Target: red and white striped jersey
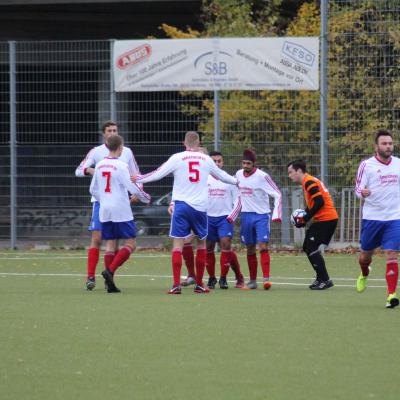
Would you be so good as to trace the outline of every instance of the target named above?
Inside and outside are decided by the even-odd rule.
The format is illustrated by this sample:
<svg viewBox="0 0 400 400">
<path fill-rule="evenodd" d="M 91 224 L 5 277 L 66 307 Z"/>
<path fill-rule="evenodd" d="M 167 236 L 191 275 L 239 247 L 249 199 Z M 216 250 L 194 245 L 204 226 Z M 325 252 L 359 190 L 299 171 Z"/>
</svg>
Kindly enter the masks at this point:
<svg viewBox="0 0 400 400">
<path fill-rule="evenodd" d="M 365 199 L 362 210 L 362 218 L 370 220 L 385 221 L 400 219 L 400 159 L 392 156 L 387 164 L 382 162 L 374 156 L 361 162 L 359 166 L 356 179 L 355 192 L 356 196 Z M 361 197 L 361 190 L 366 188 L 370 190 L 371 194 L 365 198 Z"/>
<path fill-rule="evenodd" d="M 207 181 L 209 173 L 226 183 L 236 185 L 237 181 L 236 179 L 217 167 L 211 157 L 200 152 L 192 150 L 187 150 L 182 152 L 174 154 L 163 164 L 156 170 L 144 175 L 138 175 L 137 182 L 146 183 L 159 180 L 168 175 L 173 173 L 174 179 L 172 197 L 173 201 L 183 201 L 198 211 L 206 212 L 208 207 L 208 200 Z"/>
<path fill-rule="evenodd" d="M 76 169 L 75 174 L 78 177 L 82 177 L 86 176 L 86 168 L 94 168 L 97 164 L 99 162 L 106 158 L 109 154 L 109 150 L 105 144 L 102 144 L 91 149 Z M 129 172 L 131 176 L 136 175 L 140 173 L 139 169 L 133 154 L 130 148 L 124 146 L 122 153 L 119 159 L 125 162 L 128 166 Z M 92 196 L 92 203 L 94 200 Z"/>
<path fill-rule="evenodd" d="M 238 187 L 234 185 L 227 184 L 209 175 L 207 183 L 208 191 L 208 204 L 207 215 L 214 217 L 226 216 L 234 221 L 240 213 L 241 205 Z"/>
<path fill-rule="evenodd" d="M 282 219 L 282 195 L 277 185 L 268 174 L 256 168 L 250 175 L 246 176 L 243 169 L 237 171 L 236 176 L 239 182 L 239 186 L 242 208 L 241 212 L 254 212 L 258 214 L 266 214 L 271 212 L 269 197 L 273 197 L 274 201 L 274 207 L 272 215 L 272 220 Z"/>
<path fill-rule="evenodd" d="M 142 190 L 135 184 L 131 182 L 128 164 L 116 158 L 107 157 L 96 164 L 95 170 L 90 187 L 90 192 L 93 196 L 100 204 L 100 209 L 99 216 L 101 222 L 122 222 L 131 221 L 133 218 L 128 192 L 137 195 L 142 202 L 148 204 L 150 201 L 150 196 Z"/>
</svg>

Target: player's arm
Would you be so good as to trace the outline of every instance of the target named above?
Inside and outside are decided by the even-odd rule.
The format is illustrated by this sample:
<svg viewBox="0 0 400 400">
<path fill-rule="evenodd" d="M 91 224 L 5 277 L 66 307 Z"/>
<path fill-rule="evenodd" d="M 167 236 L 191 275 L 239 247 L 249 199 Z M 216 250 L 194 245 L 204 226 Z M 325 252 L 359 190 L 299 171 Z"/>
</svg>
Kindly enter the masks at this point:
<svg viewBox="0 0 400 400">
<path fill-rule="evenodd" d="M 94 161 L 95 148 L 94 148 L 89 151 L 89 152 L 76 169 L 75 172 L 75 176 L 78 177 L 91 176 L 94 174 L 94 170 L 95 160 Z"/>
<path fill-rule="evenodd" d="M 90 194 L 95 197 L 96 201 L 99 201 L 99 186 L 98 182 L 97 175 L 95 172 L 92 178 L 89 190 Z"/>
<path fill-rule="evenodd" d="M 140 201 L 146 204 L 149 204 L 151 200 L 151 196 L 147 193 L 142 190 L 137 184 L 131 182 L 131 181 L 128 168 L 124 169 L 121 172 L 123 184 L 129 192 L 133 195 L 137 196 Z"/>
<path fill-rule="evenodd" d="M 217 167 L 213 160 L 212 161 L 211 157 L 207 156 L 207 162 L 210 164 L 211 168 L 210 173 L 216 178 L 227 184 L 237 185 L 238 182 L 237 178 L 230 175 L 223 170 Z"/>
<path fill-rule="evenodd" d="M 282 194 L 279 188 L 273 180 L 267 173 L 263 178 L 264 186 L 268 195 L 274 198 L 274 208 L 272 214 L 272 221 L 275 222 L 281 222 L 282 220 Z"/>
<path fill-rule="evenodd" d="M 239 191 L 237 187 L 233 185 L 229 187 L 230 189 L 233 205 L 232 212 L 228 215 L 227 220 L 231 223 L 233 223 L 237 218 L 241 210 L 241 199 Z"/>
<path fill-rule="evenodd" d="M 171 156 L 168 160 L 157 169 L 147 174 L 143 175 L 138 175 L 132 180 L 136 183 L 147 183 L 159 180 L 168 175 L 174 171 L 176 167 L 175 157 Z"/>
<path fill-rule="evenodd" d="M 371 193 L 371 192 L 367 187 L 368 185 L 366 169 L 367 167 L 365 160 L 361 162 L 356 176 L 355 193 L 357 197 L 361 199 L 362 198 L 368 197 Z"/>
<path fill-rule="evenodd" d="M 309 180 L 305 182 L 305 189 L 309 195 L 309 196 L 313 201 L 313 206 L 310 210 L 307 206 L 306 210 L 306 214 L 303 218 L 305 222 L 307 222 L 323 207 L 325 203 L 321 192 L 320 191 L 316 182 L 312 180 Z"/>
</svg>

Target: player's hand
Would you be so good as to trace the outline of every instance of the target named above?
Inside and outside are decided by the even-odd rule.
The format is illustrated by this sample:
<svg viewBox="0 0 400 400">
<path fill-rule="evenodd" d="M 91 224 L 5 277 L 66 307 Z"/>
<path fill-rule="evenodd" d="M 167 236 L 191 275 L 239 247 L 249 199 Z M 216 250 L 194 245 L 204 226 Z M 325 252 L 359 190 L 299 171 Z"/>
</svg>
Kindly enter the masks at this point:
<svg viewBox="0 0 400 400">
<path fill-rule="evenodd" d="M 137 181 L 137 175 L 132 176 L 130 177 L 131 181 L 131 182 L 136 183 Z"/>
<path fill-rule="evenodd" d="M 135 204 L 139 203 L 139 199 L 136 195 L 132 195 L 130 198 L 130 202 L 131 204 Z"/>
<path fill-rule="evenodd" d="M 86 168 L 85 170 L 85 174 L 88 175 L 93 176 L 95 171 L 95 169 L 93 168 Z"/>
<path fill-rule="evenodd" d="M 300 228 L 305 227 L 306 223 L 305 219 L 303 218 L 305 217 L 296 217 L 294 218 L 295 222 L 295 226 L 298 228 Z"/>
<path fill-rule="evenodd" d="M 369 189 L 365 188 L 361 190 L 361 194 L 363 198 L 365 198 L 369 196 L 370 196 L 371 192 Z"/>
<path fill-rule="evenodd" d="M 275 218 L 277 219 L 273 219 L 272 222 L 281 223 L 282 223 L 282 220 L 279 218 Z"/>
<path fill-rule="evenodd" d="M 174 205 L 175 204 L 171 203 L 168 208 L 168 214 L 171 215 L 173 214 L 174 206 Z"/>
<path fill-rule="evenodd" d="M 234 222 L 232 218 L 228 216 L 226 219 L 227 219 L 228 223 L 232 224 Z"/>
</svg>

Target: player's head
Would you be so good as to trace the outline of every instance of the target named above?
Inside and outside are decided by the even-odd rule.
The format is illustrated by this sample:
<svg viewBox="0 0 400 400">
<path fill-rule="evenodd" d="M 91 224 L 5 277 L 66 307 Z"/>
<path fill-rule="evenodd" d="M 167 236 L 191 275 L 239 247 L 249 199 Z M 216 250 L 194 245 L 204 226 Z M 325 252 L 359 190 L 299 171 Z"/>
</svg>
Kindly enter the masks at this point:
<svg viewBox="0 0 400 400">
<path fill-rule="evenodd" d="M 394 147 L 393 142 L 393 136 L 391 132 L 387 130 L 378 130 L 375 135 L 375 150 L 378 156 L 383 160 L 388 160 L 391 156 L 393 152 Z"/>
<path fill-rule="evenodd" d="M 122 137 L 118 135 L 113 135 L 108 138 L 106 142 L 109 151 L 118 157 L 122 154 L 123 146 L 124 142 Z"/>
<path fill-rule="evenodd" d="M 210 156 L 218 167 L 222 169 L 224 164 L 223 157 L 222 153 L 218 151 L 213 151 L 209 154 Z"/>
<path fill-rule="evenodd" d="M 304 177 L 304 175 L 307 171 L 306 167 L 306 163 L 304 160 L 300 159 L 295 159 L 297 160 L 290 161 L 287 165 L 288 173 L 288 177 L 295 183 L 302 183 L 302 181 Z"/>
<path fill-rule="evenodd" d="M 200 139 L 198 133 L 193 131 L 188 131 L 185 135 L 185 137 L 184 144 L 187 149 L 197 149 L 200 145 Z"/>
<path fill-rule="evenodd" d="M 114 135 L 118 135 L 118 126 L 116 122 L 110 120 L 105 122 L 104 122 L 102 126 L 102 130 L 104 139 L 106 142 L 108 138 Z"/>
<path fill-rule="evenodd" d="M 254 169 L 256 161 L 256 155 L 254 151 L 250 149 L 246 149 L 243 151 L 242 162 L 242 166 L 245 172 L 249 173 L 250 172 Z"/>
</svg>

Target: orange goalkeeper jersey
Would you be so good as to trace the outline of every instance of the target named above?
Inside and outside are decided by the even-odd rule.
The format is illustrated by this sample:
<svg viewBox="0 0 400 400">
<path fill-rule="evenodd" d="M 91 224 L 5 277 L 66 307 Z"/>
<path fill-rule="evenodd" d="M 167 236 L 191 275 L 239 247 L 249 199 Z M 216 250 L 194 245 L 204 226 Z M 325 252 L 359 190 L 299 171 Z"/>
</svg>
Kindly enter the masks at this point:
<svg viewBox="0 0 400 400">
<path fill-rule="evenodd" d="M 307 207 L 310 211 L 314 205 L 314 198 L 318 196 L 323 196 L 324 204 L 317 212 L 313 217 L 313 221 L 327 221 L 331 220 L 338 219 L 338 215 L 329 192 L 322 182 L 318 179 L 308 174 L 305 174 L 302 184 L 305 199 Z"/>
</svg>

